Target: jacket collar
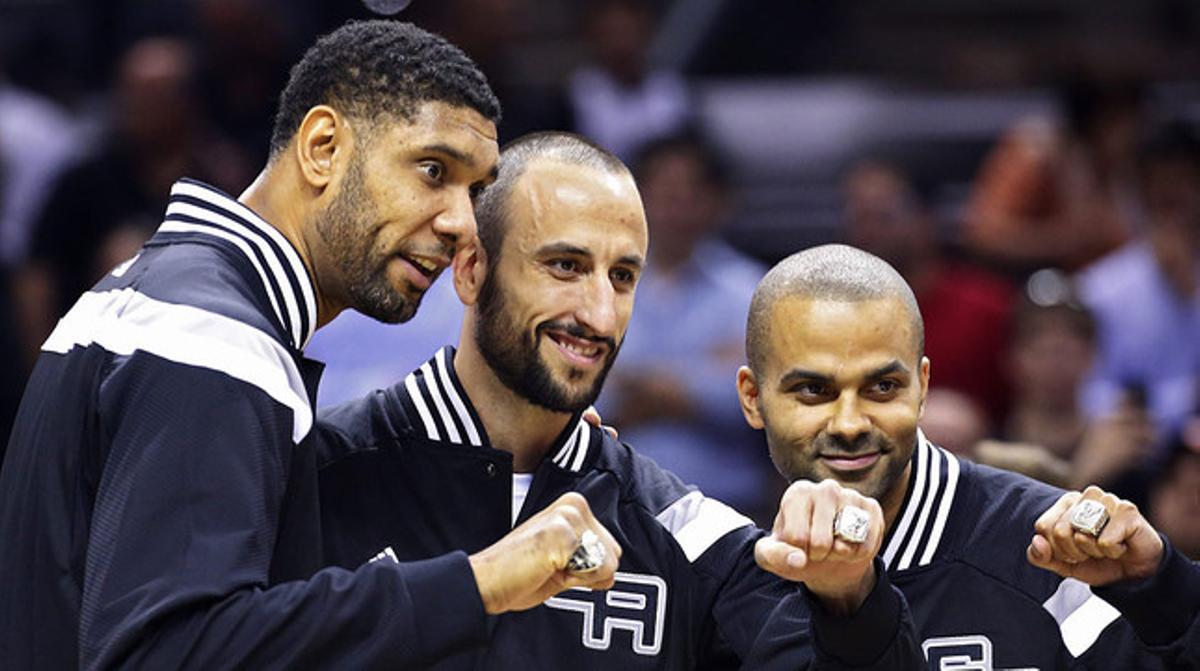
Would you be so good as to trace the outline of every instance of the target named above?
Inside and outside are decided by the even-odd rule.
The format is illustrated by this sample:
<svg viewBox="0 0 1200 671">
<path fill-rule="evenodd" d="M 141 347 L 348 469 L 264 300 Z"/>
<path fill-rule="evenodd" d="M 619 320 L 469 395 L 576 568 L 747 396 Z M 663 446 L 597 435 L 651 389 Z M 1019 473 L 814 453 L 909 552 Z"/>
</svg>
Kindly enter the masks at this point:
<svg viewBox="0 0 1200 671">
<path fill-rule="evenodd" d="M 230 244 L 243 254 L 261 281 L 276 320 L 292 347 L 298 351 L 303 350 L 315 329 L 317 318 L 316 293 L 309 274 L 297 251 L 281 232 L 247 207 L 216 188 L 195 180 L 184 178 L 173 184 L 165 217 L 156 234 L 180 234 L 218 239 Z"/>
<path fill-rule="evenodd" d="M 415 411 L 414 429 L 432 441 L 475 447 L 491 447 L 485 428 L 469 397 L 460 382 L 454 367 L 455 348 L 446 346 L 406 377 L 402 384 L 402 393 Z M 600 431 L 582 419 L 582 413 L 575 413 L 547 452 L 550 462 L 564 471 L 580 473 L 590 461 L 588 457 L 597 452 L 601 437 L 595 433 Z"/>
</svg>

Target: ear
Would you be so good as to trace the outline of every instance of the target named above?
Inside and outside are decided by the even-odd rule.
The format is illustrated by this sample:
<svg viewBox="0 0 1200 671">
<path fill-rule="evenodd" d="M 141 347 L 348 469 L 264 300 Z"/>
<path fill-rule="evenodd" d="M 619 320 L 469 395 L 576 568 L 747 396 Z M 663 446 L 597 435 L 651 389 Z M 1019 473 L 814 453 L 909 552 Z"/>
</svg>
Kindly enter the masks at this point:
<svg viewBox="0 0 1200 671">
<path fill-rule="evenodd" d="M 924 412 L 926 400 L 929 388 L 931 369 L 931 364 L 928 357 L 922 357 L 919 368 L 920 400 L 918 418 L 922 417 Z"/>
<path fill-rule="evenodd" d="M 464 306 L 473 306 L 477 301 L 487 270 L 486 253 L 476 236 L 456 254 L 452 266 L 453 280 L 456 292 Z"/>
<path fill-rule="evenodd" d="M 747 424 L 755 429 L 763 429 L 765 425 L 762 416 L 760 405 L 761 400 L 759 386 L 754 372 L 747 366 L 742 366 L 738 368 L 736 381 L 740 405 Z"/>
<path fill-rule="evenodd" d="M 306 182 L 319 191 L 325 189 L 332 180 L 339 155 L 339 145 L 346 143 L 348 127 L 344 118 L 334 109 L 325 105 L 319 105 L 310 109 L 300 124 L 295 137 L 295 149 L 297 162 Z"/>
</svg>

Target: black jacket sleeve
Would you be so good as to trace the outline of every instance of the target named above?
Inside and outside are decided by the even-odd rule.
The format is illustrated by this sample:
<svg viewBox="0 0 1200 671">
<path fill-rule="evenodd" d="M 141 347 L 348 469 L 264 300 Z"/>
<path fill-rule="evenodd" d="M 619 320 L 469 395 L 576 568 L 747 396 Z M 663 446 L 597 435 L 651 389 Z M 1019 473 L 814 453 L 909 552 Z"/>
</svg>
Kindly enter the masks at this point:
<svg viewBox="0 0 1200 671">
<path fill-rule="evenodd" d="M 268 580 L 291 458 L 306 445 L 293 443 L 293 412 L 254 386 L 202 368 L 179 365 L 138 352 L 101 384 L 100 419 L 110 447 L 102 480 L 97 484 L 80 615 L 80 648 L 82 668 L 411 668 L 484 641 L 487 621 L 466 555 L 460 552 L 417 563 L 373 562 L 354 571 L 328 568 L 303 581 L 270 585 Z"/>
<path fill-rule="evenodd" d="M 776 607 L 743 663 L 742 669 L 808 669 L 813 670 L 857 669 L 882 671 L 925 670 L 927 666 L 906 601 L 898 589 L 891 585 L 881 561 L 876 559 L 876 584 L 858 611 L 846 617 L 832 615 L 802 586 L 796 586 Z"/>
<path fill-rule="evenodd" d="M 1136 641 L 1116 642 L 1115 648 L 1140 647 L 1140 651 L 1113 650 L 1111 654 L 1135 654 L 1140 658 L 1156 657 L 1169 669 L 1200 669 L 1200 564 L 1189 560 L 1171 546 L 1164 535 L 1164 556 L 1158 572 L 1145 580 L 1119 582 L 1108 586 L 1095 588 L 1094 593 L 1115 607 L 1127 620 L 1140 644 Z M 1101 647 L 1114 647 L 1114 643 L 1105 641 L 1102 636 Z M 1109 639 L 1115 636 L 1106 632 Z"/>
<path fill-rule="evenodd" d="M 874 565 L 879 579 L 861 608 L 849 617 L 838 617 L 827 613 L 801 585 L 784 580 L 761 569 L 753 557 L 754 542 L 764 533 L 750 526 L 730 533 L 706 551 L 696 562 L 696 570 L 723 577 L 712 610 L 719 636 L 713 640 L 729 647 L 747 671 L 853 669 L 901 671 L 927 668 L 907 605 L 901 593 L 890 584 L 880 559 Z"/>
</svg>

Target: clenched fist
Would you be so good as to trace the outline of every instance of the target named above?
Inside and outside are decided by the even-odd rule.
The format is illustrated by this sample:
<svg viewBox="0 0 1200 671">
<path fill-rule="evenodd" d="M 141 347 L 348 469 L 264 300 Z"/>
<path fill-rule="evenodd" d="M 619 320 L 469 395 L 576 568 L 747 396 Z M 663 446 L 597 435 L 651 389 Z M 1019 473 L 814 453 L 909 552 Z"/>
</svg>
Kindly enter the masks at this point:
<svg viewBox="0 0 1200 671">
<path fill-rule="evenodd" d="M 1028 560 L 1034 565 L 1094 586 L 1102 586 L 1116 581 L 1149 577 L 1157 570 L 1163 557 L 1164 545 L 1159 535 L 1133 504 L 1095 486 L 1090 486 L 1082 492 L 1067 492 L 1035 522 L 1035 533 L 1027 550 Z M 1108 519 L 1097 536 L 1075 529 L 1071 524 L 1072 510 L 1079 501 L 1093 501 L 1103 506 Z"/>
<path fill-rule="evenodd" d="M 770 536 L 760 539 L 755 548 L 756 562 L 765 570 L 789 580 L 801 582 L 820 600 L 825 609 L 833 613 L 847 614 L 856 611 L 874 586 L 876 578 L 872 562 L 880 548 L 885 531 L 882 511 L 877 501 L 828 479 L 818 483 L 798 480 L 785 491 Z M 866 513 L 866 536 L 860 543 L 835 536 L 834 522 L 838 512 L 848 507 L 858 508 Z"/>
<path fill-rule="evenodd" d="M 491 614 L 525 610 L 536 606 L 565 589 L 580 587 L 604 590 L 612 586 L 622 549 L 606 528 L 594 517 L 584 497 L 572 491 L 564 495 L 491 546 L 471 556 L 470 561 L 486 611 Z M 591 530 L 604 548 L 604 561 L 594 570 L 583 572 L 568 570 L 568 561 L 579 545 L 585 532 Z"/>
</svg>

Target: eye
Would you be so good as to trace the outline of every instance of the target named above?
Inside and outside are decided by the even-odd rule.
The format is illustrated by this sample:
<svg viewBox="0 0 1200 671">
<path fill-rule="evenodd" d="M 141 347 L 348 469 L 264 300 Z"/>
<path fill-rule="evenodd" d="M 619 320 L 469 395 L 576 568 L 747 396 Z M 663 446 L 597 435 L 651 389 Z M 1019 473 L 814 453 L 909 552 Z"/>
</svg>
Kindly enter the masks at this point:
<svg viewBox="0 0 1200 671">
<path fill-rule="evenodd" d="M 629 287 L 636 283 L 637 278 L 635 273 L 629 269 L 621 268 L 617 268 L 612 271 L 611 276 L 615 284 L 622 287 Z"/>
<path fill-rule="evenodd" d="M 796 385 L 792 388 L 792 392 L 803 399 L 813 399 L 823 397 L 827 392 L 827 388 L 825 384 L 818 382 L 803 382 Z"/>
<path fill-rule="evenodd" d="M 577 273 L 580 269 L 580 265 L 578 261 L 568 258 L 550 260 L 547 264 L 551 269 L 559 274 L 568 275 Z"/>
<path fill-rule="evenodd" d="M 420 164 L 420 168 L 426 175 L 430 179 L 435 182 L 440 184 L 444 179 L 446 171 L 444 166 L 440 162 L 434 161 L 428 161 Z"/>
<path fill-rule="evenodd" d="M 482 183 L 475 183 L 470 186 L 469 192 L 469 196 L 472 201 L 476 201 L 486 189 L 486 185 Z"/>
<path fill-rule="evenodd" d="M 885 379 L 875 382 L 868 390 L 869 395 L 876 397 L 891 398 L 901 389 L 900 383 L 895 380 L 889 379 Z"/>
</svg>

